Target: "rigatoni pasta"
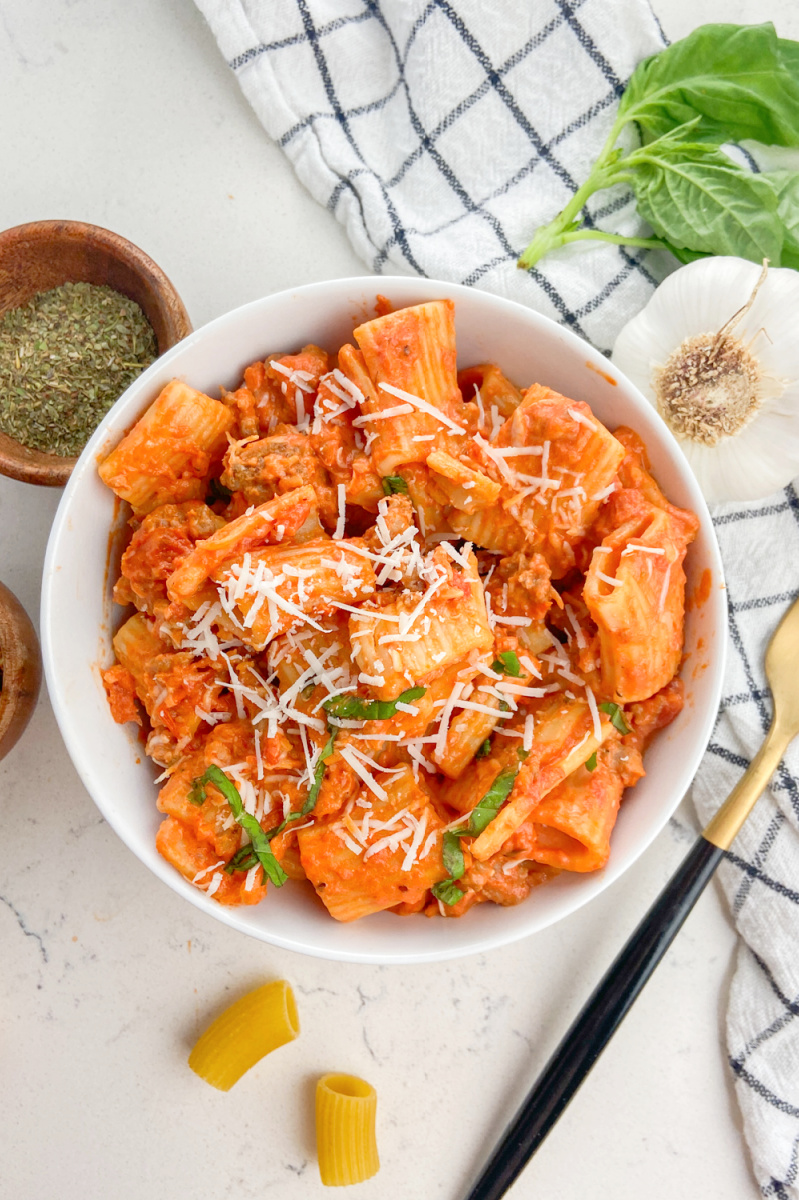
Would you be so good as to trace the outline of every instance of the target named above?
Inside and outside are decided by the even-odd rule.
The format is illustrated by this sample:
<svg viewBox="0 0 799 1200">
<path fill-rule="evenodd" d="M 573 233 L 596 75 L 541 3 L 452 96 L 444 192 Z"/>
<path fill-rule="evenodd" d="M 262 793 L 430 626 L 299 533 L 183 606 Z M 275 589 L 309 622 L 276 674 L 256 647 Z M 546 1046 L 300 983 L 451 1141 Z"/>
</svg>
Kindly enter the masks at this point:
<svg viewBox="0 0 799 1200">
<path fill-rule="evenodd" d="M 352 1075 L 329 1073 L 319 1079 L 316 1090 L 316 1127 L 317 1153 L 321 1182 L 326 1186 L 344 1186 L 362 1182 L 374 1176 L 380 1168 L 375 1129 L 377 1098 L 374 1088 L 364 1080 Z"/>
<path fill-rule="evenodd" d="M 311 345 L 272 354 L 246 368 L 240 387 L 214 398 L 172 382 L 100 467 L 101 477 L 134 511 L 115 598 L 132 609 L 113 638 L 115 660 L 103 676 L 114 719 L 141 724 L 148 754 L 160 767 L 156 848 L 190 884 L 223 905 L 256 904 L 288 882 L 309 886 L 334 920 L 349 921 L 380 913 L 461 916 L 476 903 L 516 904 L 558 872 L 602 869 L 622 796 L 644 773 L 642 755 L 650 738 L 680 712 L 686 550 L 698 530 L 695 516 L 669 503 L 649 471 L 645 448 L 633 430 L 606 428 L 582 399 L 565 397 L 534 381 L 521 388 L 491 362 L 457 368 L 454 305 L 436 300 L 365 321 L 336 353 Z"/>
<path fill-rule="evenodd" d="M 295 999 L 291 988 L 285 980 L 278 980 L 264 985 L 246 994 L 225 1010 L 202 1034 L 189 1055 L 189 1066 L 204 1080 L 219 1090 L 227 1091 L 254 1065 L 267 1054 L 296 1038 L 299 1033 L 299 1023 Z"/>
</svg>

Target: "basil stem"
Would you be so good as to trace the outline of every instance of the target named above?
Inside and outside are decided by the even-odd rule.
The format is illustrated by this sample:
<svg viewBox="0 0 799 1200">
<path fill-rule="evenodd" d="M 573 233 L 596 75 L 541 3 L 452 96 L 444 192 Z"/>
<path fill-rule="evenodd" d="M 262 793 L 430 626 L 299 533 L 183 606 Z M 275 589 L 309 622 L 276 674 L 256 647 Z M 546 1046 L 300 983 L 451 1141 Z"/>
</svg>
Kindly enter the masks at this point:
<svg viewBox="0 0 799 1200">
<path fill-rule="evenodd" d="M 749 138 L 764 145 L 799 146 L 799 43 L 778 38 L 772 23 L 756 25 L 707 24 L 638 65 L 622 95 L 616 120 L 585 182 L 553 220 L 538 230 L 517 264 L 529 270 L 549 251 L 579 240 L 598 240 L 641 248 L 668 249 L 683 262 L 708 253 L 740 256 L 759 262 L 767 256 L 775 267 L 796 265 L 797 201 L 768 173 L 756 174 L 737 166 L 721 147 Z M 583 225 L 585 203 L 596 191 L 625 183 L 634 190 L 640 215 L 649 223 L 656 237 L 628 237 Z M 627 151 L 616 143 L 628 123 L 637 126 L 643 144 Z"/>
</svg>

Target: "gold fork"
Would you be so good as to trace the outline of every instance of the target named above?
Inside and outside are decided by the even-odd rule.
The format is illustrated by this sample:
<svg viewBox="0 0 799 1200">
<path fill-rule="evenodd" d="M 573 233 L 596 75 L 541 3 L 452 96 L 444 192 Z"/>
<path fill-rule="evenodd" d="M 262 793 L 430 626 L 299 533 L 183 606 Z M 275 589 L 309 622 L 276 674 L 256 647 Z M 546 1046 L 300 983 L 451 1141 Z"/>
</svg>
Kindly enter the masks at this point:
<svg viewBox="0 0 799 1200">
<path fill-rule="evenodd" d="M 765 657 L 766 675 L 773 697 L 773 718 L 767 737 L 749 767 L 625 945 L 562 1040 L 471 1191 L 466 1200 L 500 1200 L 561 1115 L 665 953 L 774 773 L 791 741 L 799 732 L 799 599 L 787 611 L 772 638 Z"/>
</svg>

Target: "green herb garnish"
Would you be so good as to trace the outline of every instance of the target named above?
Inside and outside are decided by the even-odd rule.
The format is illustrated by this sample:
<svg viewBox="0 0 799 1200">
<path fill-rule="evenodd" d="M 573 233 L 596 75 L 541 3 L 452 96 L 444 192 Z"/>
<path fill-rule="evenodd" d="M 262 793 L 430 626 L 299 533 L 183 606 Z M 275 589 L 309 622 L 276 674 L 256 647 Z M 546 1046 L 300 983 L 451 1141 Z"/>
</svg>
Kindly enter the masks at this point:
<svg viewBox="0 0 799 1200">
<path fill-rule="evenodd" d="M 212 765 L 193 784 L 192 793 L 205 795 L 204 790 L 206 784 L 211 783 L 219 790 L 228 803 L 237 822 L 250 836 L 250 845 L 242 848 L 259 861 L 265 875 L 276 887 L 280 887 L 287 881 L 287 876 L 271 850 L 270 843 L 270 836 L 264 832 L 256 818 L 245 810 L 238 790 L 233 782 L 218 766 Z"/>
<path fill-rule="evenodd" d="M 463 876 L 465 869 L 464 858 L 460 843 L 460 834 L 456 831 L 446 831 L 443 836 L 442 854 L 444 866 L 449 873 L 451 880 L 457 880 Z"/>
<path fill-rule="evenodd" d="M 521 666 L 518 657 L 514 651 L 504 651 L 499 654 L 490 667 L 494 672 L 503 673 L 516 678 L 521 677 L 522 673 Z"/>
<path fill-rule="evenodd" d="M 299 816 L 305 816 L 314 809 L 321 787 L 326 763 L 333 753 L 337 731 L 333 729 L 317 760 L 314 772 L 314 782 L 304 803 Z"/>
<path fill-rule="evenodd" d="M 442 855 L 444 867 L 449 871 L 449 877 L 433 886 L 432 891 L 435 897 L 450 906 L 457 903 L 465 895 L 454 883 L 464 875 L 465 865 L 460 839 L 465 836 L 476 837 L 488 826 L 511 791 L 519 769 L 509 768 L 499 774 L 491 786 L 471 813 L 467 825 L 444 832 L 442 843 Z"/>
<path fill-rule="evenodd" d="M 155 333 L 139 305 L 111 287 L 83 282 L 66 282 L 0 315 L 0 430 L 29 448 L 64 456 L 77 456 L 100 420 L 129 385 L 158 355 Z"/>
<path fill-rule="evenodd" d="M 491 737 L 488 737 L 480 746 L 476 752 L 475 757 L 480 758 L 487 757 L 491 754 L 492 744 Z"/>
<path fill-rule="evenodd" d="M 589 772 L 593 772 L 596 768 L 597 764 L 597 754 L 596 749 L 592 754 L 586 761 L 584 765 Z"/>
<path fill-rule="evenodd" d="M 494 818 L 511 791 L 518 772 L 517 768 L 509 768 L 499 774 L 492 785 L 471 813 L 468 825 L 468 832 L 470 836 L 478 836 Z"/>
<path fill-rule="evenodd" d="M 599 705 L 599 709 L 608 714 L 614 727 L 623 735 L 629 734 L 631 731 L 626 722 L 621 708 L 618 704 L 611 702 L 606 702 Z"/>
<path fill-rule="evenodd" d="M 449 906 L 453 906 L 463 899 L 464 893 L 456 884 L 452 879 L 446 879 L 433 885 L 431 890 L 434 897 Z"/>
<path fill-rule="evenodd" d="M 358 696 L 341 694 L 331 697 L 323 703 L 323 707 L 330 716 L 340 719 L 387 720 L 396 714 L 398 703 L 409 703 L 424 696 L 426 689 L 422 687 L 414 687 L 405 690 L 395 700 L 367 700 Z"/>
<path fill-rule="evenodd" d="M 398 475 L 391 475 L 382 478 L 382 487 L 385 494 L 390 495 L 395 493 L 408 494 L 408 486 L 404 478 Z"/>
<path fill-rule="evenodd" d="M 188 795 L 188 799 L 190 803 L 196 806 L 200 806 L 205 802 L 206 796 L 202 778 L 195 778 L 192 783 Z"/>
<path fill-rule="evenodd" d="M 266 832 L 262 831 L 263 837 L 268 844 L 291 823 L 309 814 L 315 807 L 323 779 L 326 761 L 333 755 L 335 739 L 338 731 L 333 730 L 316 763 L 314 774 L 314 782 L 300 811 L 290 813 L 278 826 Z M 242 847 L 226 865 L 225 870 L 229 874 L 236 870 L 248 870 L 261 859 L 255 848 L 254 838 L 252 844 Z M 204 776 L 193 782 L 192 795 L 198 785 L 204 799 L 204 782 L 215 782 L 217 787 L 221 786 L 214 779 L 206 780 L 207 771 Z M 230 803 L 228 794 L 220 787 L 226 797 Z M 193 803 L 197 803 L 190 794 Z"/>
<path fill-rule="evenodd" d="M 588 177 L 559 215 L 537 231 L 518 264 L 529 270 L 550 250 L 584 239 L 670 251 L 683 261 L 709 254 L 740 256 L 759 263 L 766 257 L 773 266 L 799 264 L 799 241 L 796 237 L 799 197 L 781 172 L 755 174 L 737 165 L 721 150 L 724 144 L 749 139 L 766 145 L 799 146 L 799 43 L 778 38 L 772 23 L 757 25 L 707 24 L 637 66 L 621 99 L 616 120 Z M 634 190 L 640 215 L 653 227 L 654 238 L 626 237 L 581 224 L 585 203 L 596 191 L 626 183 Z M 617 144 L 621 133 L 631 123 L 637 125 L 643 145 L 626 150 Z"/>
</svg>

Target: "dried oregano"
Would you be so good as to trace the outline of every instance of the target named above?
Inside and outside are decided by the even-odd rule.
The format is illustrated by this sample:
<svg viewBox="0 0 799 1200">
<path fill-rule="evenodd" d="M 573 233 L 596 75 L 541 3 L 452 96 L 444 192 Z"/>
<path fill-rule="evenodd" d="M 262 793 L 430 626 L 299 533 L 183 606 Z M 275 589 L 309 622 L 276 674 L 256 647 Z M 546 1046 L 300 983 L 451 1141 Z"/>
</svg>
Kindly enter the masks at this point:
<svg viewBox="0 0 799 1200">
<path fill-rule="evenodd" d="M 107 286 L 69 282 L 33 297 L 29 302 L 0 316 L 0 430 L 30 448 L 66 456 L 78 455 L 98 423 L 124 390 L 157 356 L 156 336 L 139 305 Z"/>
</svg>

